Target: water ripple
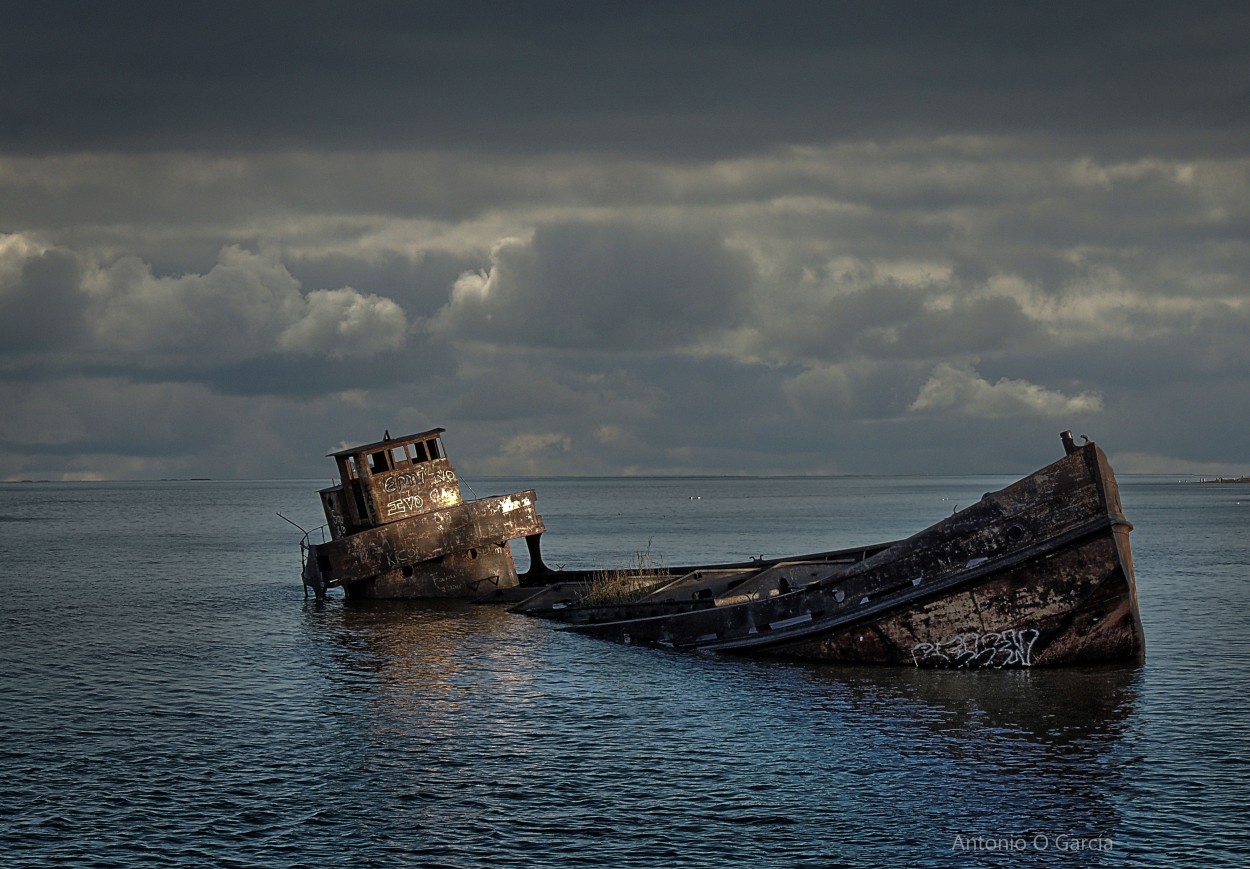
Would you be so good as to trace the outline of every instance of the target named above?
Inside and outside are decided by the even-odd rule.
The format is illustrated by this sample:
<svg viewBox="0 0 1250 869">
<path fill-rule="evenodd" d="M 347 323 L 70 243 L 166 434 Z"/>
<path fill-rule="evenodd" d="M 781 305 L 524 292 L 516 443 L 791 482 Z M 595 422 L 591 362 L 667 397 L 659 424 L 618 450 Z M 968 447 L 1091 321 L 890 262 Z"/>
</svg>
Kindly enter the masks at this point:
<svg viewBox="0 0 1250 869">
<path fill-rule="evenodd" d="M 4 715 L 0 717 L 0 829 L 7 865 L 146 866 L 709 866 L 1054 865 L 1245 865 L 1250 859 L 1243 814 L 1250 792 L 1243 736 L 1250 722 L 1244 679 L 1250 657 L 1244 528 L 1221 531 L 1222 551 L 1211 553 L 1207 536 L 1240 519 L 1194 501 L 1178 514 L 1171 490 L 1142 493 L 1133 518 L 1149 658 L 1145 667 L 977 674 L 822 667 L 681 655 L 598 643 L 493 608 L 456 604 L 352 605 L 301 600 L 297 555 L 274 511 L 305 521 L 306 484 L 171 486 L 5 488 L 0 516 L 39 516 L 41 521 L 7 522 L 0 549 L 6 569 Z M 956 850 L 959 837 L 1108 837 L 1114 851 L 991 853 Z M 780 511 L 779 485 L 834 489 L 858 483 L 725 481 L 744 500 L 754 487 Z M 582 543 L 588 552 L 622 545 L 607 521 Z M 799 498 L 794 505 L 809 521 L 813 502 Z M 187 515 L 198 521 L 170 528 L 169 517 Z M 1177 516 L 1202 515 L 1189 531 Z"/>
</svg>

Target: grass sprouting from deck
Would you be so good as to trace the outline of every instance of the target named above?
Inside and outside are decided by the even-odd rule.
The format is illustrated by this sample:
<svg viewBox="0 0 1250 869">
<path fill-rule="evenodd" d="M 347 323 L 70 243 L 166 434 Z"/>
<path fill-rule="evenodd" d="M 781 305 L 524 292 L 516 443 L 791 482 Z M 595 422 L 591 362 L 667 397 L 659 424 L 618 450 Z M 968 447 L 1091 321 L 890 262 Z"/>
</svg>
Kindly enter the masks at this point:
<svg viewBox="0 0 1250 869">
<path fill-rule="evenodd" d="M 583 596 L 577 601 L 577 606 L 606 606 L 631 603 L 641 600 L 670 578 L 661 563 L 656 563 L 651 554 L 650 540 L 646 549 L 636 552 L 626 567 L 597 571 L 592 574 L 589 587 Z"/>
</svg>

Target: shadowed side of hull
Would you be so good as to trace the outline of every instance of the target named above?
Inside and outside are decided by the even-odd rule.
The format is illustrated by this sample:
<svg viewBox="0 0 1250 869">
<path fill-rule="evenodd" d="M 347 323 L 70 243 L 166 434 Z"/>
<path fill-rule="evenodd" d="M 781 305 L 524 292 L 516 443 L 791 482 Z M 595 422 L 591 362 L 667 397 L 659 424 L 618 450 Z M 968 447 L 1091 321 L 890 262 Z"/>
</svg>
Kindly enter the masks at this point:
<svg viewBox="0 0 1250 869">
<path fill-rule="evenodd" d="M 920 667 L 955 668 L 1053 666 L 1141 660 L 1144 656 L 1143 634 L 1130 583 L 1117 558 L 1110 533 L 1038 563 L 1027 563 L 981 582 L 881 618 L 833 629 L 815 638 L 765 647 L 761 653 L 786 657 L 862 663 L 902 664 Z"/>
<path fill-rule="evenodd" d="M 765 654 L 843 662 L 952 667 L 1065 665 L 1143 659 L 1144 647 L 1128 539 L 1131 527 L 1123 516 L 1116 482 L 1103 453 L 1092 443 L 1077 448 L 1065 432 L 1067 456 L 905 540 L 886 545 L 852 564 L 801 562 L 773 566 L 709 603 L 697 584 L 690 587 L 696 601 L 647 618 L 649 603 L 613 608 L 531 612 L 569 622 L 567 629 L 607 639 L 679 649 Z"/>
<path fill-rule="evenodd" d="M 477 598 L 498 589 L 516 587 L 517 573 L 509 547 L 487 544 L 462 552 L 454 552 L 434 560 L 390 570 L 343 586 L 346 598 L 392 600 L 438 598 Z"/>
</svg>

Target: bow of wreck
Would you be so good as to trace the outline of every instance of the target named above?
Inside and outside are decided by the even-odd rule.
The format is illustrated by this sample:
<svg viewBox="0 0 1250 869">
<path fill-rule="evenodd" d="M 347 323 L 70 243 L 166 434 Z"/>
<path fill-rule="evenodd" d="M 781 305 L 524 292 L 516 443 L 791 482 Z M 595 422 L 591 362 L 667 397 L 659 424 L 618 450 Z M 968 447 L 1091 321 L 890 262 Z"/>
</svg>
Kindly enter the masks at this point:
<svg viewBox="0 0 1250 869">
<path fill-rule="evenodd" d="M 1129 540 L 1130 524 L 1123 515 L 1118 487 L 1105 455 L 1093 442 L 1078 447 L 1064 431 L 1065 457 L 902 541 L 756 564 L 693 569 L 679 577 L 627 577 L 643 594 L 625 603 L 589 604 L 584 577 L 572 577 L 514 606 L 515 611 L 562 621 L 570 631 L 630 644 L 715 652 L 742 652 L 845 663 L 895 664 L 945 668 L 1022 667 L 1141 661 L 1145 647 Z"/>
</svg>

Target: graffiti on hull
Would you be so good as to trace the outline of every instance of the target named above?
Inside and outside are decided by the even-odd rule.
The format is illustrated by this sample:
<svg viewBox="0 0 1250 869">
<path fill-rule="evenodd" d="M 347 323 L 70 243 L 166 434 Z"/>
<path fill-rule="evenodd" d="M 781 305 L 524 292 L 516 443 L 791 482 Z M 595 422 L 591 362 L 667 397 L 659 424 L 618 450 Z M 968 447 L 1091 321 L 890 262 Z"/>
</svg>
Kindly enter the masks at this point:
<svg viewBox="0 0 1250 869">
<path fill-rule="evenodd" d="M 917 643 L 911 651 L 915 667 L 955 668 L 960 669 L 1019 667 L 1028 667 L 1032 665 L 1032 651 L 1040 632 L 1032 628 L 1018 630 L 1010 629 L 995 632 L 981 633 L 970 632 L 960 633 L 946 641 Z"/>
</svg>

